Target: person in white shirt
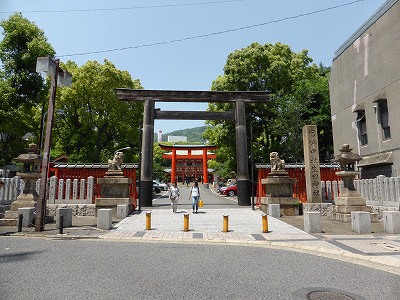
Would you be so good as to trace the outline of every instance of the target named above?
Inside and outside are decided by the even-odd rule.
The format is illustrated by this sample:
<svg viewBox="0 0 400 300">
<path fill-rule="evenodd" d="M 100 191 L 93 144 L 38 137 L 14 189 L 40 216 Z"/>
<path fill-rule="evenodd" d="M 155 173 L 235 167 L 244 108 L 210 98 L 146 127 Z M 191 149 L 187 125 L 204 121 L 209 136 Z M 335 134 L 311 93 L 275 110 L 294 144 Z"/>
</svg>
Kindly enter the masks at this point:
<svg viewBox="0 0 400 300">
<path fill-rule="evenodd" d="M 200 196 L 200 191 L 197 180 L 191 188 L 190 191 L 189 199 L 192 199 L 192 205 L 193 213 L 198 213 L 198 203 Z"/>
<path fill-rule="evenodd" d="M 177 211 L 177 204 L 178 200 L 181 195 L 178 187 L 177 186 L 176 182 L 175 182 L 171 184 L 170 190 L 170 194 L 169 198 L 170 198 L 173 209 L 173 212 L 176 213 Z"/>
</svg>

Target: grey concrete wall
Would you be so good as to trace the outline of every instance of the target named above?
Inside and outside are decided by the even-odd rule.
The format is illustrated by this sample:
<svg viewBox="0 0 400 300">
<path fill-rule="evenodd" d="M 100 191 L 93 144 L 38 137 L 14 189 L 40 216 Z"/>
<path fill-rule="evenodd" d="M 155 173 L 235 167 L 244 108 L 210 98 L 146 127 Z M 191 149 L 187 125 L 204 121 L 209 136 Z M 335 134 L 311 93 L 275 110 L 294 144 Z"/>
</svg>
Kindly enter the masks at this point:
<svg viewBox="0 0 400 300">
<path fill-rule="evenodd" d="M 333 60 L 330 81 L 331 112 L 335 154 L 338 154 L 342 144 L 347 143 L 352 147 L 354 152 L 364 156 L 372 155 L 383 152 L 393 151 L 393 161 L 395 170 L 400 170 L 400 144 L 400 122 L 396 121 L 400 111 L 400 2 L 398 1 L 375 22 L 370 25 L 359 37 L 356 36 L 348 48 Z M 389 121 L 391 132 L 391 139 L 383 141 L 381 128 L 378 123 L 374 108 L 376 99 L 387 99 L 389 114 Z M 357 115 L 353 110 L 357 104 L 364 102 L 368 139 L 368 144 L 364 146 L 359 144 L 355 122 Z M 391 176 L 399 175 L 395 173 Z"/>
</svg>

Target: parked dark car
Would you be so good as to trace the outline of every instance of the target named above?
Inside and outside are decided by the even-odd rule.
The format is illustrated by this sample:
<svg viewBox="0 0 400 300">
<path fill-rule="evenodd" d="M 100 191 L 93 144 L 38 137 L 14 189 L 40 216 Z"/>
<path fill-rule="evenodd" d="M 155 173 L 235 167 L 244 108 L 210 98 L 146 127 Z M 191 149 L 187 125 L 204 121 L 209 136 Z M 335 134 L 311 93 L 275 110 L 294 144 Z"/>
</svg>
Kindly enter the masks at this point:
<svg viewBox="0 0 400 300">
<path fill-rule="evenodd" d="M 235 184 L 233 184 L 227 187 L 224 187 L 220 189 L 219 193 L 222 195 L 232 196 L 237 195 L 237 185 Z"/>
</svg>

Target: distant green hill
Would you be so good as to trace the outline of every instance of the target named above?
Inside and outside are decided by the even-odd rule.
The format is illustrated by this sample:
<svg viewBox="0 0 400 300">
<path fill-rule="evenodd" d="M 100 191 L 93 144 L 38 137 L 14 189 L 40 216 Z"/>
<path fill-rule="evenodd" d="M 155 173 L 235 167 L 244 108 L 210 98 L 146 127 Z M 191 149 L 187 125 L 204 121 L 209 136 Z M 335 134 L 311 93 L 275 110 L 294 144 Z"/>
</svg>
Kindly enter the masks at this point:
<svg viewBox="0 0 400 300">
<path fill-rule="evenodd" d="M 163 142 L 169 141 L 168 140 L 168 136 L 186 136 L 189 143 L 201 143 L 205 142 L 205 141 L 202 136 L 207 127 L 208 126 L 202 126 L 200 127 L 190 128 L 181 130 L 177 130 L 166 134 L 163 134 L 162 137 Z M 155 139 L 153 140 L 157 141 L 157 134 L 155 134 Z"/>
</svg>

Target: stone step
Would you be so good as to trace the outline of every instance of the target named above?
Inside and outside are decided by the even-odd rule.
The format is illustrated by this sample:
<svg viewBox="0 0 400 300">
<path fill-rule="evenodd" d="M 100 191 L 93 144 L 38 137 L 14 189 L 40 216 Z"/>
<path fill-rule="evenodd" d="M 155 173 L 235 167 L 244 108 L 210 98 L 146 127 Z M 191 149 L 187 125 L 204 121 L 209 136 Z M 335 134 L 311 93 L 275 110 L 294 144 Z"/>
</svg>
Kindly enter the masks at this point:
<svg viewBox="0 0 400 300">
<path fill-rule="evenodd" d="M 18 212 L 19 211 L 9 210 L 5 212 L 4 217 L 6 219 L 18 219 Z"/>
<path fill-rule="evenodd" d="M 18 222 L 18 219 L 0 219 L 0 226 L 17 226 Z"/>
</svg>

